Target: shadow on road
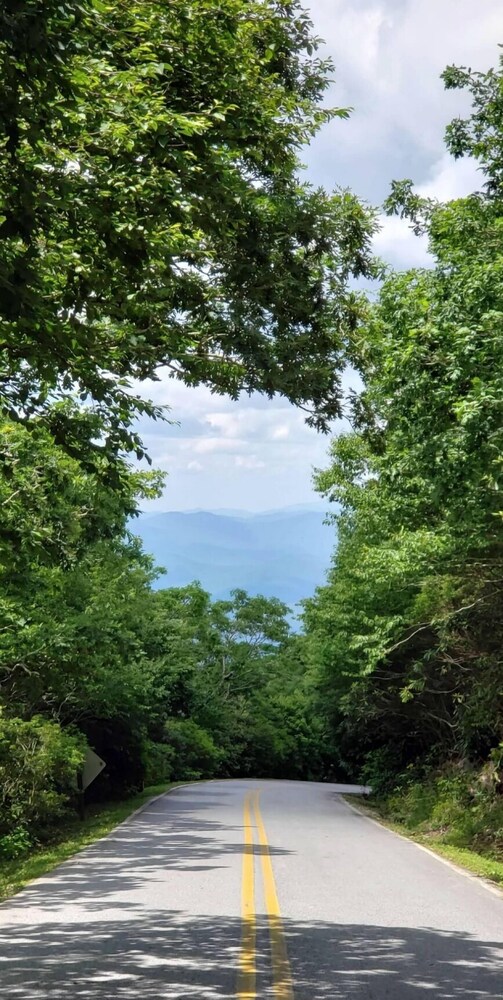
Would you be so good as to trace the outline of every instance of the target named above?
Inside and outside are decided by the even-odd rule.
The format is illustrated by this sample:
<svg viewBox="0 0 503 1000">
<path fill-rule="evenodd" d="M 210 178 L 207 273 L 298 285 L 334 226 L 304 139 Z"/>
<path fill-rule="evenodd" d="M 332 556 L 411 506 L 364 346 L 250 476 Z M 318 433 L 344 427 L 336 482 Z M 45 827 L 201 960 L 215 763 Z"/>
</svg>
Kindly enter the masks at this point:
<svg viewBox="0 0 503 1000">
<path fill-rule="evenodd" d="M 84 926 L 49 922 L 44 925 L 18 927 L 16 938 L 5 927 L 0 933 L 2 995 L 25 1000 L 47 1000 L 51 998 L 83 1000 L 123 1000 L 140 997 L 144 1000 L 171 1000 L 177 998 L 228 1000 L 235 995 L 235 970 L 240 938 L 240 921 L 226 918 L 189 917 L 182 912 L 161 910 L 116 921 L 94 921 Z M 421 996 L 444 1000 L 501 1000 L 503 983 L 497 943 L 476 941 L 467 936 L 438 930 L 284 921 L 292 968 L 296 1000 L 353 1000 L 416 1000 Z M 268 965 L 266 933 L 259 935 L 259 968 Z M 271 996 L 268 986 L 259 980 L 258 997 Z"/>
<path fill-rule="evenodd" d="M 154 804 L 108 836 L 35 882 L 3 906 L 12 909 L 40 907 L 46 910 L 57 910 L 64 903 L 78 905 L 89 911 L 101 910 L 111 906 L 124 909 L 135 905 L 123 900 L 109 900 L 118 893 L 126 894 L 140 888 L 150 879 L 155 881 L 159 873 L 170 870 L 209 871 L 226 866 L 226 857 L 243 854 L 243 825 L 232 826 L 227 823 L 202 818 L 200 814 L 205 807 L 213 809 L 224 803 L 171 797 Z M 269 851 L 272 856 L 285 855 L 293 852 L 270 846 Z M 258 844 L 253 852 L 259 856 L 263 850 Z M 193 822 L 197 811 L 197 825 Z M 0 923 L 3 909 L 0 905 Z"/>
<path fill-rule="evenodd" d="M 106 838 L 35 883 L 0 908 L 0 996 L 14 1000 L 230 1000 L 235 997 L 237 962 L 240 948 L 241 921 L 237 918 L 193 914 L 161 905 L 170 895 L 166 888 L 166 871 L 195 873 L 195 909 L 205 904 L 197 895 L 199 872 L 234 866 L 243 853 L 243 825 L 233 825 L 233 814 L 214 788 L 207 802 L 189 792 L 158 801 Z M 312 920 L 303 922 L 284 919 L 284 930 L 293 973 L 295 1000 L 417 1000 L 421 996 L 442 1000 L 503 1000 L 503 955 L 496 942 L 481 942 L 465 934 L 436 929 L 339 924 Z M 271 997 L 269 944 L 265 920 L 260 917 L 257 937 L 258 999 Z M 222 806 L 218 822 L 205 811 Z M 292 853 L 270 846 L 272 856 Z"/>
</svg>

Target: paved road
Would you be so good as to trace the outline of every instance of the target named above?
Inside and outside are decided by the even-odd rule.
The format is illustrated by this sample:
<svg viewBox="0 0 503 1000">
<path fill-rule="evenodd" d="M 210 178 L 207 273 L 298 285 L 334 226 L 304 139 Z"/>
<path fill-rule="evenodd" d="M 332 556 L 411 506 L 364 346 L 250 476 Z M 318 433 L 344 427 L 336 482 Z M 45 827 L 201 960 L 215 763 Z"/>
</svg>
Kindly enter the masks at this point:
<svg viewBox="0 0 503 1000">
<path fill-rule="evenodd" d="M 259 1000 L 417 1000 L 421 997 L 443 1000 L 503 1000 L 503 898 L 452 870 L 423 851 L 351 811 L 338 793 L 342 786 L 281 782 L 221 781 L 188 786 L 158 800 L 110 836 L 33 884 L 0 909 L 0 996 L 14 1000 L 165 1000 L 176 998 Z"/>
</svg>

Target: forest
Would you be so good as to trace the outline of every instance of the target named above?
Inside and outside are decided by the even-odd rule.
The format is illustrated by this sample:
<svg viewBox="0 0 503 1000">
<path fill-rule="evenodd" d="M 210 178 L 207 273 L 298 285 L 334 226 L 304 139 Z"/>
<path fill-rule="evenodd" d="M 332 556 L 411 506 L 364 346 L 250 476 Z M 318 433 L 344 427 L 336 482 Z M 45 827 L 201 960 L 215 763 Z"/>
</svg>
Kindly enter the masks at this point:
<svg viewBox="0 0 503 1000">
<path fill-rule="evenodd" d="M 503 62 L 481 73 L 450 65 L 443 74 L 444 87 L 467 91 L 472 112 L 446 126 L 446 149 L 454 157 L 473 157 L 480 167 L 480 191 L 447 204 L 419 197 L 411 180 L 393 181 L 384 211 L 406 219 L 417 235 L 428 237 L 430 267 L 394 273 L 371 251 L 379 213 L 348 191 L 313 189 L 298 171 L 303 147 L 329 118 L 348 118 L 348 108 L 326 109 L 322 100 L 333 71 L 298 0 L 133 0 L 52 0 L 9 3 L 0 9 L 0 236 L 1 409 L 0 458 L 0 860 L 17 858 L 51 839 L 76 802 L 76 776 L 90 746 L 108 763 L 91 794 L 102 799 L 122 799 L 145 786 L 215 776 L 254 776 L 367 782 L 388 816 L 416 826 L 422 824 L 495 857 L 503 851 L 503 228 Z M 140 386 L 162 368 L 173 378 L 236 399 L 243 393 L 279 394 L 306 411 L 306 421 L 322 433 L 349 407 L 351 431 L 332 438 L 326 468 L 316 472 L 316 489 L 334 511 L 338 543 L 326 582 L 302 606 L 300 631 L 292 632 L 290 610 L 279 601 L 234 590 L 227 601 L 215 601 L 195 582 L 186 588 L 152 589 L 159 571 L 134 535 L 134 515 L 165 488 L 162 475 L 137 464 L 148 457 L 137 429 L 138 416 L 178 420 L 143 397 Z M 341 379 L 348 366 L 358 372 L 363 388 L 345 402 Z"/>
</svg>

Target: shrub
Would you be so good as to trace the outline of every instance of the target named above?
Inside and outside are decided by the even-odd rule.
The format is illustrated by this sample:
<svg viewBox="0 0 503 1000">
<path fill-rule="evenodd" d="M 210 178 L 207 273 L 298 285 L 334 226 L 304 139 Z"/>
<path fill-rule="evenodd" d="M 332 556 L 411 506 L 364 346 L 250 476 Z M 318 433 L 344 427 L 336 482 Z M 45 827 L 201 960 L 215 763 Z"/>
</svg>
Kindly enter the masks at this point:
<svg viewBox="0 0 503 1000">
<path fill-rule="evenodd" d="M 381 803 L 387 816 L 414 831 L 440 839 L 443 843 L 460 848 L 470 848 L 500 859 L 503 851 L 503 799 L 494 789 L 485 785 L 481 780 L 484 771 L 469 767 L 450 764 L 440 771 L 430 773 L 421 781 L 414 780 L 393 792 Z"/>
<path fill-rule="evenodd" d="M 173 777 L 178 780 L 188 780 L 214 776 L 218 771 L 222 758 L 222 751 L 215 743 L 209 733 L 190 719 L 172 719 L 167 722 L 165 728 L 166 741 L 173 751 Z"/>
<path fill-rule="evenodd" d="M 85 741 L 81 734 L 64 730 L 56 723 L 37 716 L 28 721 L 17 718 L 7 718 L 0 713 L 0 856 L 11 858 L 23 854 L 33 843 L 46 837 L 51 827 L 64 813 L 75 791 L 77 770 L 81 767 L 86 751 Z"/>
<path fill-rule="evenodd" d="M 360 774 L 360 779 L 363 784 L 370 786 L 374 795 L 378 797 L 389 793 L 396 786 L 400 776 L 400 767 L 397 761 L 397 756 L 393 748 L 385 746 L 378 748 L 368 753 L 363 767 Z"/>
<path fill-rule="evenodd" d="M 162 744 L 145 739 L 143 743 L 142 754 L 144 769 L 144 780 L 146 786 L 161 784 L 169 781 L 173 774 L 173 760 L 175 755 L 175 751 L 173 747 L 166 744 Z"/>
</svg>

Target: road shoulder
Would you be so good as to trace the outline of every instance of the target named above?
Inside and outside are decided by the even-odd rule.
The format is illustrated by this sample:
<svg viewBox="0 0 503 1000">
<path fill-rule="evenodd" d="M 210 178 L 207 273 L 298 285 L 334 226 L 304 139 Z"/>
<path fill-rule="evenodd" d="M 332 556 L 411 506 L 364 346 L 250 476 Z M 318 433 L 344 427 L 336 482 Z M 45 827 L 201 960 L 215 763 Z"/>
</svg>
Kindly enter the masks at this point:
<svg viewBox="0 0 503 1000">
<path fill-rule="evenodd" d="M 503 863 L 486 858 L 470 850 L 457 848 L 444 844 L 432 844 L 430 839 L 420 834 L 415 834 L 404 826 L 388 820 L 379 813 L 378 809 L 367 802 L 362 803 L 357 796 L 345 794 L 342 797 L 350 809 L 372 823 L 394 834 L 402 839 L 415 844 L 418 848 L 465 877 L 481 885 L 492 893 L 503 899 Z"/>
</svg>

